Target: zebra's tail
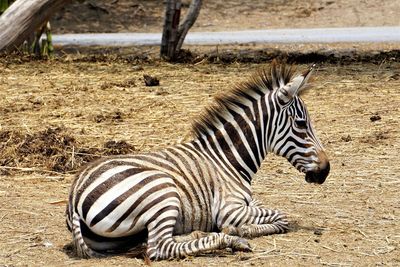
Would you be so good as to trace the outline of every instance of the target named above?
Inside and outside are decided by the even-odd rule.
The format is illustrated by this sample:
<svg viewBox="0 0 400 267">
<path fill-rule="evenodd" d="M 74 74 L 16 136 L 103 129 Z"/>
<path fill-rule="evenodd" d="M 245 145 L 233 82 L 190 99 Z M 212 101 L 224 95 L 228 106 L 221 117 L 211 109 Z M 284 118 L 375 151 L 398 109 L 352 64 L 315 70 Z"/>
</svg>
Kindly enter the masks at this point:
<svg viewBox="0 0 400 267">
<path fill-rule="evenodd" d="M 74 211 L 72 211 L 71 221 L 73 240 L 74 245 L 76 253 L 77 256 L 81 258 L 89 258 L 100 257 L 104 257 L 104 255 L 98 252 L 96 252 L 90 248 L 88 246 L 85 242 L 82 234 L 80 218 L 78 214 Z"/>
</svg>

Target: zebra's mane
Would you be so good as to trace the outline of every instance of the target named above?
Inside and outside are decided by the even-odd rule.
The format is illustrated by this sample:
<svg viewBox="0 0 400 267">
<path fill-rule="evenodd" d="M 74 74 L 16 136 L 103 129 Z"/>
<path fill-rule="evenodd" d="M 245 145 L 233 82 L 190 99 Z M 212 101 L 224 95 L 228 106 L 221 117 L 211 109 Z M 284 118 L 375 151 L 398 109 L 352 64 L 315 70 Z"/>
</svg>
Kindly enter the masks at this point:
<svg viewBox="0 0 400 267">
<path fill-rule="evenodd" d="M 230 90 L 222 94 L 215 97 L 214 102 L 203 111 L 199 118 L 194 121 L 192 129 L 196 137 L 200 137 L 208 132 L 217 130 L 217 126 L 226 113 L 231 113 L 232 107 L 237 107 L 241 108 L 250 101 L 257 101 L 254 97 L 255 93 L 260 96 L 264 95 L 269 91 L 275 90 L 287 84 L 293 77 L 295 70 L 293 66 L 288 66 L 285 64 L 279 64 L 273 61 L 270 67 L 261 69 L 254 74 L 251 78 L 244 82 L 239 83 Z"/>
</svg>

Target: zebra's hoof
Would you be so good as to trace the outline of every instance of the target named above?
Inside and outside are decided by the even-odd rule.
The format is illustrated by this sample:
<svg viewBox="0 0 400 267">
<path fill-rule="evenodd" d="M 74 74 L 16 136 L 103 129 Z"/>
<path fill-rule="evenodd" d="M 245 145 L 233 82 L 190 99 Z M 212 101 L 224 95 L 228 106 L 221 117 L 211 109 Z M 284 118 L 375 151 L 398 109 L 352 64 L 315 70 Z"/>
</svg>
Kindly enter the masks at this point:
<svg viewBox="0 0 400 267">
<path fill-rule="evenodd" d="M 249 243 L 246 239 L 242 238 L 236 238 L 232 243 L 232 249 L 235 251 L 251 252 L 252 251 L 251 247 Z"/>
</svg>

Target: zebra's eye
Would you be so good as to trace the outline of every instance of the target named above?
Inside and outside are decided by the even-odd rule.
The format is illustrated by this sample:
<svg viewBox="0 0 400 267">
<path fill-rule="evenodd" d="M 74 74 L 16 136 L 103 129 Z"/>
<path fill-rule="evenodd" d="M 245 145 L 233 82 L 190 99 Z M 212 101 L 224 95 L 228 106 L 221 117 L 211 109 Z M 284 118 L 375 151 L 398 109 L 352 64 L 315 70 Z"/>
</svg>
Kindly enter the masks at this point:
<svg viewBox="0 0 400 267">
<path fill-rule="evenodd" d="M 307 128 L 307 124 L 306 120 L 302 119 L 296 119 L 295 122 L 296 126 L 301 129 L 305 129 Z"/>
</svg>

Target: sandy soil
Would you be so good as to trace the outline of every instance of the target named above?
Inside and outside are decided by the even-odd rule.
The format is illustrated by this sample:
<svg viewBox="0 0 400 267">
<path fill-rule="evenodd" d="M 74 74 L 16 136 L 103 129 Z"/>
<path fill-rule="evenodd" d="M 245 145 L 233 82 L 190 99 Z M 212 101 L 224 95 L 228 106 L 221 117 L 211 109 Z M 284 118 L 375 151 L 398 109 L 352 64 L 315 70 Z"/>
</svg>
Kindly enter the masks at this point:
<svg viewBox="0 0 400 267">
<path fill-rule="evenodd" d="M 323 186 L 308 185 L 299 173 L 282 158 L 269 156 L 254 181 L 254 194 L 269 207 L 281 209 L 290 215 L 293 230 L 287 234 L 256 238 L 250 241 L 254 249 L 252 253 L 219 252 L 172 262 L 168 261 L 152 264 L 156 266 L 213 266 L 217 265 L 294 266 L 343 266 L 400 265 L 400 205 L 398 195 L 400 183 L 400 167 L 396 161 L 400 147 L 400 70 L 398 44 L 297 45 L 208 47 L 191 47 L 200 55 L 206 53 L 207 57 L 192 58 L 192 64 L 169 64 L 158 61 L 158 48 L 94 49 L 86 52 L 76 48 L 65 48 L 56 60 L 40 61 L 22 57 L 0 57 L 0 204 L 0 266 L 61 266 L 73 264 L 77 266 L 144 265 L 144 261 L 121 256 L 104 259 L 82 260 L 73 258 L 68 248 L 71 237 L 65 226 L 65 202 L 73 174 L 80 165 L 93 158 L 111 154 L 150 150 L 190 139 L 190 123 L 215 94 L 221 93 L 251 74 L 255 70 L 274 57 L 288 56 L 290 62 L 321 62 L 315 75 L 314 86 L 304 97 L 320 137 L 331 159 L 332 172 Z M 292 27 L 389 26 L 399 25 L 400 4 L 395 1 L 344 1 L 301 1 L 297 0 L 261 1 L 206 1 L 193 31 Z M 52 21 L 54 32 L 160 32 L 162 25 L 163 7 L 160 1 L 119 0 L 115 1 L 86 1 L 64 8 Z M 160 86 L 145 87 L 143 77 L 144 73 L 160 78 Z"/>
<path fill-rule="evenodd" d="M 0 265 L 9 266 L 34 265 L 60 266 L 72 264 L 76 266 L 109 265 L 141 265 L 144 261 L 121 256 L 98 260 L 81 260 L 73 258 L 66 247 L 72 239 L 65 226 L 64 207 L 73 172 L 84 159 L 79 151 L 103 155 L 105 143 L 109 141 L 125 141 L 139 151 L 145 151 L 190 139 L 190 122 L 215 95 L 228 89 L 235 83 L 244 79 L 262 65 L 237 63 L 225 65 L 221 64 L 174 65 L 156 61 L 137 64 L 105 58 L 101 61 L 93 62 L 68 56 L 63 59 L 48 61 L 29 61 L 1 58 L 0 71 L 0 142 L 11 150 L 1 156 L 2 164 L 13 168 L 1 167 L 0 186 L 0 219 L 2 226 L 0 233 Z M 385 61 L 381 64 L 351 64 L 346 66 L 321 64 L 315 74 L 314 87 L 304 97 L 320 137 L 325 145 L 331 160 L 332 172 L 323 186 L 308 185 L 302 176 L 282 158 L 269 156 L 254 181 L 254 194 L 269 207 L 281 209 L 289 214 L 293 227 L 290 233 L 257 238 L 251 241 L 254 253 L 234 253 L 222 252 L 171 262 L 154 263 L 155 266 L 168 266 L 172 264 L 182 266 L 244 265 L 295 266 L 400 265 L 400 209 L 398 197 L 400 167 L 396 160 L 400 146 L 400 124 L 399 63 Z M 65 173 L 55 172 L 51 164 L 62 152 L 71 167 Z M 28 138 L 32 144 L 50 144 L 54 151 L 35 150 L 33 145 L 28 146 L 30 153 L 24 153 L 24 138 Z M 160 86 L 146 87 L 143 80 L 143 73 L 160 78 Z M 62 129 L 46 138 L 44 132 L 57 127 Z"/>
<path fill-rule="evenodd" d="M 257 29 L 288 28 L 348 27 L 355 26 L 400 26 L 400 3 L 396 1 L 362 0 L 312 0 L 308 1 L 294 0 L 255 0 L 251 1 L 235 0 L 224 1 L 220 0 L 205 0 L 199 16 L 191 31 L 211 31 Z M 78 32 L 161 32 L 163 23 L 164 7 L 161 0 L 148 0 L 144 1 L 132 0 L 120 0 L 118 1 L 85 1 L 81 3 L 76 2 L 60 11 L 52 20 L 53 29 L 57 33 Z M 183 0 L 184 6 L 188 6 L 189 0 Z"/>
</svg>

